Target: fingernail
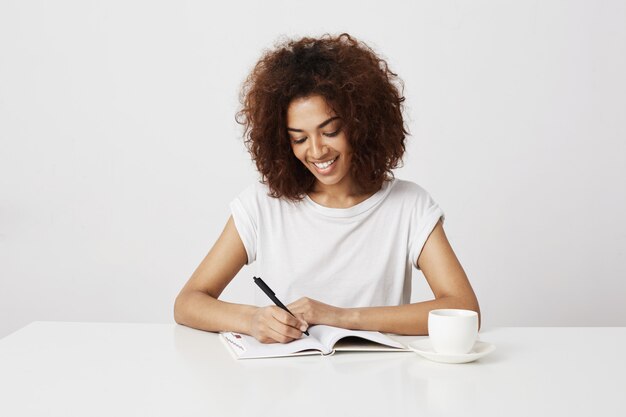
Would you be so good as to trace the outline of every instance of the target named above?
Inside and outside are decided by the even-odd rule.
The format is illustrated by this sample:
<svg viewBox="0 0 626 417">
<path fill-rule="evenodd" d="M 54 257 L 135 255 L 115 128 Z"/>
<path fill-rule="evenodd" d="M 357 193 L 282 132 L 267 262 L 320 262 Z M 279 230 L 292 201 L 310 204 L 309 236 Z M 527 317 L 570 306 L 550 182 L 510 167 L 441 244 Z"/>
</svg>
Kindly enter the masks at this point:
<svg viewBox="0 0 626 417">
<path fill-rule="evenodd" d="M 300 328 L 300 329 L 302 332 L 306 331 L 308 327 L 304 325 L 303 324 Z"/>
</svg>

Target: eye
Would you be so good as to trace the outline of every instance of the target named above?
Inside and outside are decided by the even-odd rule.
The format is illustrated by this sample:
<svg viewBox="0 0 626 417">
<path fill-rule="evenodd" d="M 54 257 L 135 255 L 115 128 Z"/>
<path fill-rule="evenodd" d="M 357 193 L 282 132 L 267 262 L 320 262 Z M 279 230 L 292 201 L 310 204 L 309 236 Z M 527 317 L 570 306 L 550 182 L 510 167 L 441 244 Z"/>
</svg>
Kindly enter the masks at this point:
<svg viewBox="0 0 626 417">
<path fill-rule="evenodd" d="M 325 136 L 330 137 L 334 137 L 338 135 L 340 133 L 341 129 L 342 128 L 338 128 L 338 129 L 332 132 L 330 132 L 324 133 Z"/>
<path fill-rule="evenodd" d="M 304 138 L 298 139 L 297 140 L 293 139 L 292 138 L 292 143 L 295 144 L 301 144 L 307 139 L 305 136 Z"/>
</svg>

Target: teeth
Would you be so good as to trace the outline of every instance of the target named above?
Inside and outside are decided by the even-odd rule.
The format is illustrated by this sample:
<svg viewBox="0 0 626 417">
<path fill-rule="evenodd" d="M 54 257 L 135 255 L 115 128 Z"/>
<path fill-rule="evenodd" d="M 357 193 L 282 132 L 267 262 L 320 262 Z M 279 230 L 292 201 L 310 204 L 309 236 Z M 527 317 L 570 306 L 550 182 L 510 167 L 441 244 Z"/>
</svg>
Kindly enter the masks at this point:
<svg viewBox="0 0 626 417">
<path fill-rule="evenodd" d="M 336 159 L 335 157 L 335 159 L 321 163 L 314 163 L 317 167 L 321 169 L 325 169 L 331 165 Z"/>
</svg>

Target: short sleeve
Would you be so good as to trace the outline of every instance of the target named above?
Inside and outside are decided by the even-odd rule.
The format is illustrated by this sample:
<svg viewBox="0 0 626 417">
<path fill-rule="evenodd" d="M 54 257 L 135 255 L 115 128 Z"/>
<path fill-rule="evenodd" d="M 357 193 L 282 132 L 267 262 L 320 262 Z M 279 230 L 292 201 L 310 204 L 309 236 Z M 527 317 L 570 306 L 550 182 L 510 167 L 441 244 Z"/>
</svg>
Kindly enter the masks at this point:
<svg viewBox="0 0 626 417">
<path fill-rule="evenodd" d="M 256 191 L 255 187 L 250 187 L 244 191 L 230 203 L 230 207 L 235 226 L 244 245 L 246 252 L 248 265 L 255 261 L 257 249 L 258 231 L 258 202 L 256 198 Z"/>
<path fill-rule="evenodd" d="M 445 216 L 441 208 L 423 188 L 417 186 L 415 202 L 412 212 L 409 242 L 409 254 L 411 263 L 418 269 L 417 261 L 428 238 L 440 219 L 443 221 Z"/>
</svg>

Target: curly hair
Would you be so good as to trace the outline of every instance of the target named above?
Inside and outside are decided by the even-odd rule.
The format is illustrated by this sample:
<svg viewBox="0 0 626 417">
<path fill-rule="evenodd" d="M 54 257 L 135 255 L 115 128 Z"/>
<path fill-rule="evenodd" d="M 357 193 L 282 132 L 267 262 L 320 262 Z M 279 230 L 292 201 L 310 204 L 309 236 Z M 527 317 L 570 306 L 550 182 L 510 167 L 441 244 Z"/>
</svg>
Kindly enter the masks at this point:
<svg viewBox="0 0 626 417">
<path fill-rule="evenodd" d="M 408 132 L 403 120 L 403 83 L 388 67 L 387 63 L 365 44 L 345 33 L 338 36 L 326 35 L 319 38 L 305 38 L 284 41 L 271 50 L 265 52 L 243 84 L 240 95 L 241 108 L 236 115 L 236 121 L 244 127 L 244 142 L 261 176 L 261 181 L 269 186 L 271 196 L 296 201 L 302 199 L 315 183 L 315 176 L 293 155 L 287 129 L 287 108 L 292 100 L 313 95 L 321 95 L 343 121 L 343 127 L 353 151 L 350 173 L 360 192 L 374 192 L 394 176 L 391 170 L 400 165 L 406 148 L 405 139 Z"/>
</svg>

